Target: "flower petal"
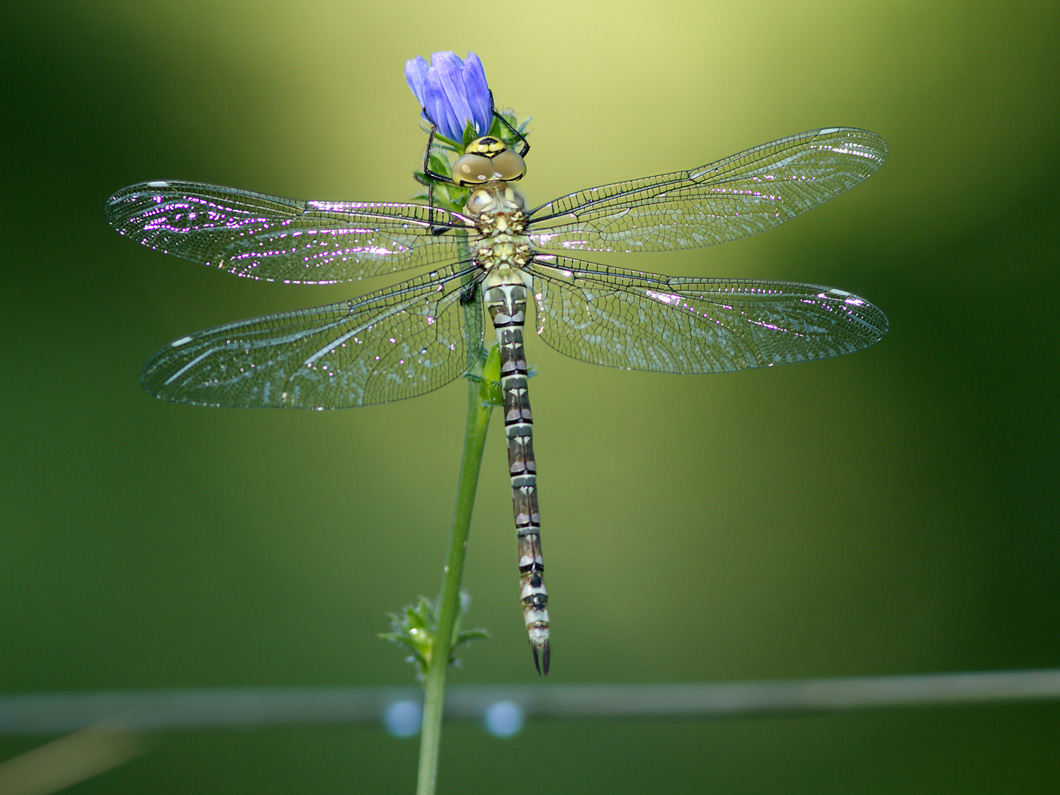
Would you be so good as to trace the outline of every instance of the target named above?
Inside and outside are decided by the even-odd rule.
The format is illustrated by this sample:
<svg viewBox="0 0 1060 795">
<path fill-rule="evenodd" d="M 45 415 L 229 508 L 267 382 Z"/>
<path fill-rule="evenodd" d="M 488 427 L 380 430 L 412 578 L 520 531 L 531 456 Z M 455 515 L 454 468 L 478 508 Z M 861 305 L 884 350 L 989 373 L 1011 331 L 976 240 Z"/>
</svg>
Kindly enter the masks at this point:
<svg viewBox="0 0 1060 795">
<path fill-rule="evenodd" d="M 436 124 L 441 134 L 453 141 L 461 142 L 466 125 L 470 122 L 480 136 L 486 134 L 492 124 L 492 103 L 482 64 L 476 53 L 469 53 L 466 63 L 451 51 L 433 53 L 430 63 L 420 57 L 407 61 L 405 71 L 407 82 L 431 121 Z"/>
<path fill-rule="evenodd" d="M 469 52 L 464 72 L 469 104 L 473 115 L 475 126 L 480 135 L 487 134 L 493 122 L 493 106 L 489 87 L 485 77 L 484 68 L 477 54 Z"/>
<path fill-rule="evenodd" d="M 406 62 L 405 71 L 406 79 L 412 91 L 420 103 L 421 107 L 425 106 L 424 96 L 425 97 L 426 74 L 429 68 L 428 62 L 421 56 L 417 56 L 415 59 L 411 59 Z"/>
</svg>

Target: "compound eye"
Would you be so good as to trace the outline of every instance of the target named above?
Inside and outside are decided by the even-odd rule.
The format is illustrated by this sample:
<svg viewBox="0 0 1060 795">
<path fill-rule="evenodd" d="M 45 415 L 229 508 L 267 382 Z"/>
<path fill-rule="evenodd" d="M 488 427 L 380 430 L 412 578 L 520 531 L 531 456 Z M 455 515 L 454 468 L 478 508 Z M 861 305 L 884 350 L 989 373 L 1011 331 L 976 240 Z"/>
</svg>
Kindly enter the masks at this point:
<svg viewBox="0 0 1060 795">
<path fill-rule="evenodd" d="M 509 149 L 499 153 L 492 160 L 492 168 L 498 179 L 506 181 L 511 181 L 520 179 L 525 174 L 526 170 L 525 162 L 519 154 Z"/>
<path fill-rule="evenodd" d="M 466 154 L 459 157 L 453 165 L 453 181 L 458 185 L 480 184 L 493 179 L 493 164 L 489 157 L 475 154 Z"/>
</svg>

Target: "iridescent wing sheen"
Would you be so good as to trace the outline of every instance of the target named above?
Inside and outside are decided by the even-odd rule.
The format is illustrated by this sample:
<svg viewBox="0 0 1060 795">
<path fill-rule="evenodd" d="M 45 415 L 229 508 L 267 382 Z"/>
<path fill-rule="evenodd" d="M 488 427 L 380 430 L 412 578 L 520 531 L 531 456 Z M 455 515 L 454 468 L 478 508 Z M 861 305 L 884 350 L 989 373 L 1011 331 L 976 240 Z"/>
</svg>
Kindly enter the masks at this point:
<svg viewBox="0 0 1060 795">
<path fill-rule="evenodd" d="M 457 236 L 444 230 L 466 230 L 471 222 L 460 214 L 416 204 L 302 201 L 194 182 L 158 181 L 129 186 L 112 195 L 105 205 L 106 220 L 119 232 L 149 247 L 241 276 L 288 283 L 321 284 L 351 281 L 459 258 Z"/>
<path fill-rule="evenodd" d="M 228 324 L 180 338 L 156 353 L 145 366 L 141 378 L 145 389 L 158 397 L 187 404 L 235 407 L 288 407 L 322 409 L 367 405 L 412 397 L 436 389 L 465 373 L 482 344 L 482 302 L 464 302 L 469 269 L 446 268 L 363 297 L 313 309 L 289 312 Z"/>
<path fill-rule="evenodd" d="M 889 326 L 883 313 L 869 302 L 853 294 L 833 288 L 788 282 L 672 277 L 622 270 L 568 258 L 539 255 L 527 269 L 534 277 L 538 332 L 542 340 L 557 351 L 583 361 L 625 369 L 685 373 L 716 373 L 824 358 L 849 353 L 872 345 L 885 335 Z"/>
<path fill-rule="evenodd" d="M 543 205 L 531 213 L 531 237 L 536 247 L 547 249 L 632 252 L 692 248 L 718 244 L 762 232 L 832 198 L 870 176 L 886 159 L 887 147 L 882 138 L 868 131 L 848 128 L 828 128 L 786 137 L 695 169 L 615 183 L 573 193 Z"/>
</svg>

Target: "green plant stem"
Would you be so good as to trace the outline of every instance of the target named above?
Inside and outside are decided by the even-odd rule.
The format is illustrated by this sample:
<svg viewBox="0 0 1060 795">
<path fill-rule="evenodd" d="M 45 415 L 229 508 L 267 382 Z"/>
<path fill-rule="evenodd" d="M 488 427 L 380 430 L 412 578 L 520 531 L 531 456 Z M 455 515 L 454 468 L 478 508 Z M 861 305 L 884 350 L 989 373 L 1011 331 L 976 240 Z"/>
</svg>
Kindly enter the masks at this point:
<svg viewBox="0 0 1060 795">
<path fill-rule="evenodd" d="M 459 593 L 470 523 L 492 406 L 484 402 L 481 380 L 468 379 L 468 409 L 464 444 L 447 558 L 438 606 L 438 621 L 426 679 L 417 791 L 418 795 L 433 795 L 436 784 L 443 714 L 445 683 L 454 631 L 460 611 Z"/>
</svg>

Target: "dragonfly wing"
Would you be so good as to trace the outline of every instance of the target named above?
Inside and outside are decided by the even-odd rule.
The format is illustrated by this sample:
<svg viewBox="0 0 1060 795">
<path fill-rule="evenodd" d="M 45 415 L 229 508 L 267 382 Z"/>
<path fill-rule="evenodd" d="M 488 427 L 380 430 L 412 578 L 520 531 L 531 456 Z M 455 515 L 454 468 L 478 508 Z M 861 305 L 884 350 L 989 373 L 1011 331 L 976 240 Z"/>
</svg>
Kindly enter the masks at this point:
<svg viewBox="0 0 1060 795">
<path fill-rule="evenodd" d="M 824 358 L 852 352 L 881 340 L 889 326 L 883 313 L 865 299 L 834 288 L 786 282 L 670 277 L 627 271 L 561 257 L 539 256 L 528 269 L 533 274 L 539 335 L 549 346 L 573 358 L 623 369 L 687 373 L 716 373 Z"/>
<path fill-rule="evenodd" d="M 119 232 L 151 248 L 245 277 L 290 283 L 321 284 L 350 281 L 458 258 L 457 234 L 436 234 L 442 229 L 467 230 L 470 221 L 457 213 L 415 204 L 302 201 L 193 182 L 159 181 L 138 184 L 122 189 L 109 198 L 104 208 L 107 221 Z"/>
<path fill-rule="evenodd" d="M 886 159 L 887 148 L 883 139 L 871 132 L 849 128 L 831 128 L 805 132 L 763 145 L 695 169 L 611 184 L 574 193 L 539 207 L 531 213 L 531 237 L 537 246 L 548 249 L 634 252 L 694 248 L 717 244 L 762 232 L 836 196 L 870 176 Z"/>
<path fill-rule="evenodd" d="M 209 406 L 252 407 L 340 408 L 387 402 L 419 395 L 448 383 L 469 369 L 469 344 L 482 341 L 482 304 L 462 301 L 468 272 L 448 268 L 363 297 L 322 307 L 279 314 L 228 324 L 180 338 L 153 355 L 140 376 L 145 389 L 158 397 L 177 402 Z M 465 319 L 473 325 L 470 334 Z"/>
</svg>

